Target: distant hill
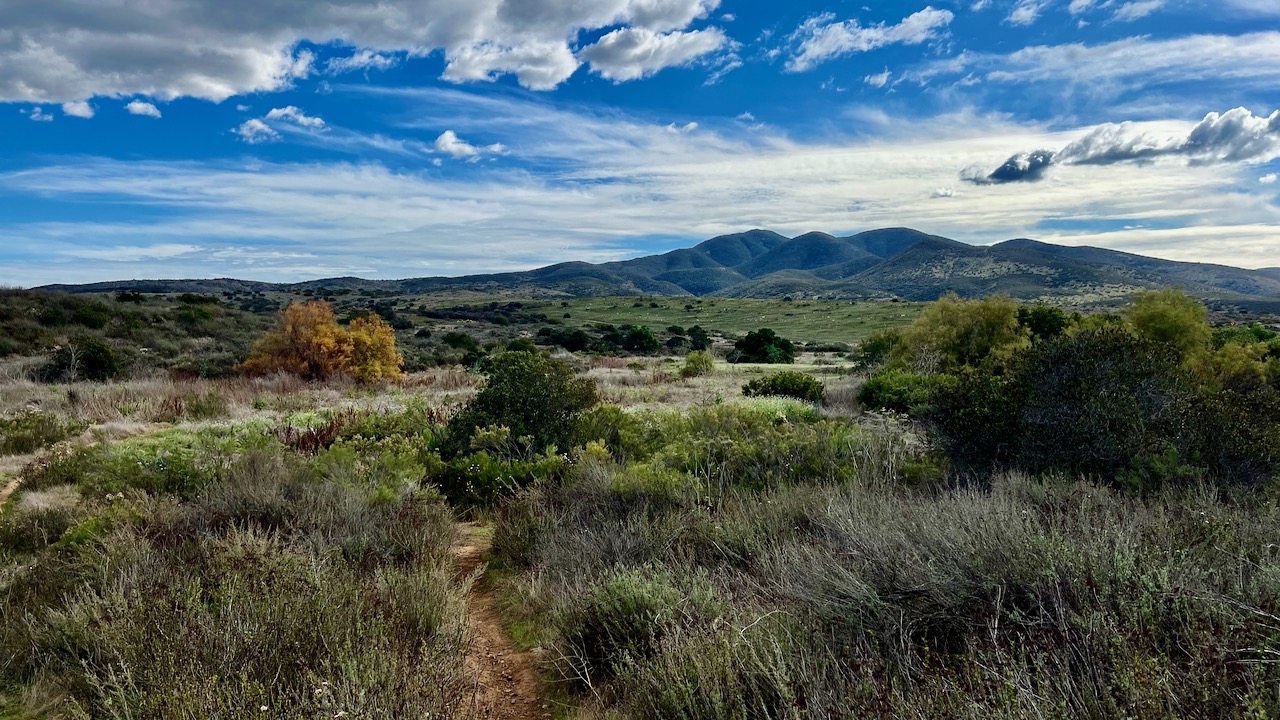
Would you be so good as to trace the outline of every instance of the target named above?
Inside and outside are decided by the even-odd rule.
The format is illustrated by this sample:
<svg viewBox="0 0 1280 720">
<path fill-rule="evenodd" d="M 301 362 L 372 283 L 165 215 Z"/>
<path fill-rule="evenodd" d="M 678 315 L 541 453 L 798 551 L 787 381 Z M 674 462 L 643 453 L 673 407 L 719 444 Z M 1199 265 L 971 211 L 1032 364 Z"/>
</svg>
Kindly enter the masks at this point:
<svg viewBox="0 0 1280 720">
<path fill-rule="evenodd" d="M 590 296 L 620 295 L 848 298 L 897 298 L 929 301 L 950 290 L 970 297 L 1004 292 L 1016 298 L 1091 303 L 1120 298 L 1144 289 L 1175 285 L 1207 299 L 1253 307 L 1280 305 L 1280 268 L 1250 270 L 1211 264 L 1175 262 L 1098 248 L 1061 246 L 1028 239 L 1014 239 L 991 246 L 976 246 L 906 228 L 887 228 L 841 237 L 815 232 L 789 239 L 764 229 L 715 237 L 695 246 L 657 255 L 600 264 L 569 262 L 523 272 L 398 280 L 327 279 L 284 285 L 234 280 L 148 280 L 49 286 L 43 289 L 73 292 L 113 292 L 117 291 L 227 293 L 280 292 L 317 294 L 364 291 L 400 294 L 427 294 L 469 291 L 499 294 Z"/>
</svg>

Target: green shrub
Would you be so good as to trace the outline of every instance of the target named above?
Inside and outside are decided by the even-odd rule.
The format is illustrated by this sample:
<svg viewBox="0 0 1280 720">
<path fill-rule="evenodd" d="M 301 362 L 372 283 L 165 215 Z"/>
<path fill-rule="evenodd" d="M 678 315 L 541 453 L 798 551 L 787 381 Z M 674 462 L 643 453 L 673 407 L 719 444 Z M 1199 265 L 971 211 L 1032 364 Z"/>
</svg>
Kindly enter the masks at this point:
<svg viewBox="0 0 1280 720">
<path fill-rule="evenodd" d="M 749 381 L 742 388 L 743 395 L 748 397 L 765 396 L 776 396 L 789 397 L 812 403 L 821 403 L 825 398 L 825 389 L 822 383 L 810 375 L 801 372 L 785 371 Z"/>
<path fill-rule="evenodd" d="M 895 328 L 874 332 L 861 342 L 858 346 L 856 359 L 863 367 L 872 367 L 880 365 L 887 361 L 896 349 L 903 345 L 903 339 L 901 331 Z"/>
<path fill-rule="evenodd" d="M 735 342 L 735 353 L 731 354 L 730 362 L 745 363 L 787 364 L 794 363 L 794 346 L 789 340 L 779 337 L 772 329 L 764 328 L 757 331 L 749 331 L 746 337 Z"/>
<path fill-rule="evenodd" d="M 663 346 L 650 328 L 646 326 L 636 326 L 628 329 L 623 339 L 622 347 L 627 351 L 641 353 L 650 353 L 655 352 Z"/>
<path fill-rule="evenodd" d="M 98 381 L 106 381 L 120 374 L 121 368 L 113 349 L 106 341 L 90 336 L 81 336 L 71 340 L 67 345 L 58 349 L 41 372 L 45 380 L 50 382 L 83 380 Z"/>
<path fill-rule="evenodd" d="M 485 385 L 460 413 L 450 420 L 441 450 L 444 458 L 451 459 L 469 448 L 473 437 L 479 429 L 501 425 L 509 430 L 513 438 L 528 438 L 533 451 L 541 452 L 551 447 L 566 448 L 573 437 L 578 416 L 599 402 L 594 381 L 576 378 L 573 368 L 559 360 L 524 352 L 508 352 L 486 359 L 481 369 L 487 376 Z"/>
<path fill-rule="evenodd" d="M 687 355 L 684 363 L 681 369 L 681 376 L 685 378 L 697 377 L 712 374 L 715 369 L 715 363 L 714 359 L 710 353 L 704 350 L 694 350 Z"/>
<path fill-rule="evenodd" d="M 565 644 L 575 656 L 573 664 L 584 668 L 590 678 L 605 678 L 617 672 L 621 665 L 653 656 L 668 625 L 677 620 L 684 597 L 669 575 L 637 570 L 619 570 L 589 589 L 585 597 L 563 612 L 557 623 L 565 632 Z"/>
<path fill-rule="evenodd" d="M 861 385 L 856 398 L 865 409 L 886 409 L 904 413 L 909 413 L 928 403 L 933 382 L 931 377 L 900 368 L 886 368 L 875 374 Z"/>
<path fill-rule="evenodd" d="M 19 455 L 28 454 L 66 439 L 83 431 L 85 426 L 79 422 L 69 419 L 65 420 L 52 413 L 31 413 L 11 419 L 0 419 L 0 455 Z"/>
</svg>

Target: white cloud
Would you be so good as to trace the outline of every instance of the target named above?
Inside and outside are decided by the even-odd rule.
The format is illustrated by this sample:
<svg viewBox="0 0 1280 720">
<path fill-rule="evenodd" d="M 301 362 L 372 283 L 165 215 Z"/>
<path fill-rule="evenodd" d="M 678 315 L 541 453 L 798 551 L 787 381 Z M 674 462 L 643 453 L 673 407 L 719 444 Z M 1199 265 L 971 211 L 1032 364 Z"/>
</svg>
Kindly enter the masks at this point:
<svg viewBox="0 0 1280 720">
<path fill-rule="evenodd" d="M 348 57 L 332 59 L 326 63 L 326 70 L 331 74 L 338 74 L 355 71 L 386 70 L 396 66 L 399 61 L 397 57 L 365 49 L 359 51 Z"/>
<path fill-rule="evenodd" d="M 722 30 L 715 28 L 686 32 L 676 31 L 661 33 L 641 28 L 625 28 L 610 32 L 595 43 L 584 48 L 579 53 L 579 57 L 590 63 L 593 71 L 616 82 L 634 80 L 650 76 L 668 67 L 681 66 L 721 49 L 728 41 Z"/>
<path fill-rule="evenodd" d="M 863 79 L 865 83 L 874 87 L 882 88 L 887 85 L 892 75 L 892 74 L 887 67 L 883 72 L 865 76 Z"/>
<path fill-rule="evenodd" d="M 62 110 L 65 115 L 86 119 L 94 118 L 95 110 L 88 102 L 78 101 L 76 102 L 67 102 L 62 104 Z"/>
<path fill-rule="evenodd" d="M 270 142 L 280 139 L 280 134 L 260 119 L 252 118 L 241 124 L 234 132 L 246 143 L 255 144 Z"/>
<path fill-rule="evenodd" d="M 1132 2 L 1127 2 L 1119 6 L 1113 16 L 1113 20 L 1126 22 L 1140 19 L 1149 15 L 1159 9 L 1165 4 L 1166 0 L 1136 0 Z"/>
<path fill-rule="evenodd" d="M 460 159 L 476 160 L 483 154 L 502 154 L 507 152 L 507 147 L 500 143 L 496 143 L 483 147 L 478 147 L 463 140 L 452 130 L 446 130 L 435 140 L 434 147 L 436 151 Z"/>
<path fill-rule="evenodd" d="M 1094 102 L 1111 98 L 1132 98 L 1137 90 L 1191 83 L 1210 83 L 1210 89 L 1230 87 L 1233 98 L 1245 88 L 1254 87 L 1260 92 L 1269 91 L 1280 78 L 1280 31 L 1268 31 L 1236 35 L 1193 35 L 1164 39 L 1139 36 L 1096 45 L 1080 43 L 1046 46 L 1030 46 L 1006 55 L 967 52 L 945 60 L 932 62 L 904 74 L 909 79 L 923 83 L 939 77 L 960 77 L 976 72 L 989 82 L 1004 83 L 1041 84 L 1051 93 L 1056 87 L 1069 94 L 1082 95 Z"/>
<path fill-rule="evenodd" d="M 281 120 L 289 122 L 304 128 L 313 129 L 320 129 L 325 127 L 325 121 L 318 117 L 308 116 L 295 106 L 288 106 L 283 108 L 276 108 L 269 111 L 265 117 L 268 120 Z"/>
<path fill-rule="evenodd" d="M 1095 4 L 1097 0 L 1071 0 L 1068 9 L 1069 13 L 1073 15 L 1078 15 L 1087 11 Z"/>
<path fill-rule="evenodd" d="M 1275 184 L 1279 176 L 1275 173 L 1270 173 L 1259 178 L 1258 182 L 1265 185 Z"/>
<path fill-rule="evenodd" d="M 905 18 L 897 25 L 877 24 L 863 27 L 857 19 L 840 22 L 835 21 L 835 15 L 830 12 L 807 19 L 791 36 L 791 40 L 799 44 L 786 66 L 787 70 L 794 72 L 806 71 L 828 60 L 860 52 L 866 52 L 894 44 L 917 45 L 938 37 L 941 30 L 951 23 L 955 15 L 951 11 L 934 9 L 930 6 Z"/>
<path fill-rule="evenodd" d="M 55 119 L 52 115 L 45 113 L 42 107 L 36 106 L 28 113 L 26 110 L 20 111 L 27 114 L 30 120 L 40 122 L 51 122 Z"/>
<path fill-rule="evenodd" d="M 971 12 L 979 12 L 987 8 L 990 4 L 990 0 L 975 0 L 970 7 Z"/>
<path fill-rule="evenodd" d="M 699 125 L 697 122 L 689 122 L 682 125 L 677 125 L 674 123 L 667 125 L 665 129 L 671 134 L 680 135 L 688 134 L 698 129 Z"/>
<path fill-rule="evenodd" d="M 162 116 L 160 111 L 154 104 L 138 100 L 133 100 L 126 105 L 126 109 L 130 114 L 155 118 L 159 118 Z"/>
<path fill-rule="evenodd" d="M 107 8 L 78 0 L 16 0 L 0 4 L 0 101 L 47 103 L 85 100 L 97 96 L 143 96 L 168 100 L 186 96 L 218 101 L 237 95 L 283 89 L 314 72 L 315 57 L 299 48 L 302 41 L 353 49 L 351 57 L 333 64 L 333 71 L 379 67 L 398 52 L 420 57 L 441 50 L 446 64 L 444 78 L 455 81 L 483 80 L 511 72 L 527 87 L 546 90 L 564 81 L 579 66 L 570 44 L 584 31 L 634 28 L 661 34 L 681 30 L 716 10 L 721 0 L 521 0 L 395 0 L 310 3 L 254 0 L 158 0 L 118 2 Z"/>
<path fill-rule="evenodd" d="M 752 112 L 746 111 L 738 115 L 735 119 L 746 122 L 753 122 L 757 119 Z"/>
<path fill-rule="evenodd" d="M 1272 0 L 1225 0 L 1224 5 L 1235 10 L 1247 15 L 1253 15 L 1275 17 L 1280 17 L 1280 5 Z"/>
<path fill-rule="evenodd" d="M 195 245 L 171 243 L 160 243 L 145 246 L 129 245 L 120 245 L 108 247 L 81 247 L 64 251 L 62 254 L 74 257 L 112 262 L 136 262 L 144 260 L 169 259 L 176 258 L 199 252 L 201 248 Z"/>
<path fill-rule="evenodd" d="M 1041 0 L 1020 0 L 1014 9 L 1005 20 L 1011 24 L 1025 26 L 1033 24 L 1038 18 L 1040 13 L 1044 7 L 1044 2 Z"/>
</svg>

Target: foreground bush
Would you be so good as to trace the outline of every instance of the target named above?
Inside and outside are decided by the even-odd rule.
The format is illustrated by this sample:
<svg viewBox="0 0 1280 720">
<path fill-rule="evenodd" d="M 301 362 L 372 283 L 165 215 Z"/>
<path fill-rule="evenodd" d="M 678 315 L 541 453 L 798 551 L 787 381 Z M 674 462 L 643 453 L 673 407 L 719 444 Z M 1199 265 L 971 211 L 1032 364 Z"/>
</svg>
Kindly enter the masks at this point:
<svg viewBox="0 0 1280 720">
<path fill-rule="evenodd" d="M 460 659 L 464 645 L 465 601 L 449 570 L 453 517 L 438 497 L 399 474 L 374 451 L 359 457 L 333 449 L 312 459 L 290 454 L 261 435 L 219 432 L 196 438 L 174 434 L 158 440 L 60 454 L 22 490 L 11 513 L 0 519 L 0 559 L 6 560 L 0 606 L 0 714 L 6 717 L 193 718 L 467 717 L 468 684 Z M 157 484 L 126 469 L 141 462 L 159 474 L 176 465 L 184 469 L 170 477 L 200 476 L 200 482 Z"/>
<path fill-rule="evenodd" d="M 749 381 L 741 390 L 746 397 L 769 396 L 791 397 L 805 402 L 820 403 L 825 400 L 825 389 L 822 383 L 810 375 L 801 372 L 785 371 Z"/>
<path fill-rule="evenodd" d="M 761 492 L 737 485 L 709 510 L 695 476 L 655 476 L 634 466 L 587 465 L 568 483 L 527 490 L 504 507 L 494 539 L 501 560 L 522 572 L 512 586 L 556 669 L 587 703 L 633 718 L 791 718 L 1266 717 L 1279 702 L 1280 669 L 1265 659 L 1280 640 L 1280 629 L 1270 619 L 1280 568 L 1267 548 L 1280 515 L 1273 504 L 1234 505 L 1206 493 L 1170 491 L 1140 502 L 1086 483 L 1042 483 L 1000 476 L 989 490 L 911 491 L 887 485 L 807 483 Z"/>
<path fill-rule="evenodd" d="M 857 399 L 863 407 L 872 410 L 885 409 L 906 413 L 917 409 L 928 403 L 933 382 L 930 377 L 902 368 L 890 367 L 880 371 L 863 383 L 858 392 Z"/>
<path fill-rule="evenodd" d="M 552 446 L 568 450 L 568 443 L 573 436 L 578 416 L 598 402 L 595 384 L 591 380 L 577 378 L 574 369 L 562 361 L 527 352 L 507 352 L 485 359 L 481 369 L 487 377 L 485 385 L 463 410 L 449 422 L 446 437 L 442 445 L 442 454 L 447 460 L 470 448 L 477 431 L 491 427 L 505 427 L 511 436 L 537 454 Z"/>
</svg>

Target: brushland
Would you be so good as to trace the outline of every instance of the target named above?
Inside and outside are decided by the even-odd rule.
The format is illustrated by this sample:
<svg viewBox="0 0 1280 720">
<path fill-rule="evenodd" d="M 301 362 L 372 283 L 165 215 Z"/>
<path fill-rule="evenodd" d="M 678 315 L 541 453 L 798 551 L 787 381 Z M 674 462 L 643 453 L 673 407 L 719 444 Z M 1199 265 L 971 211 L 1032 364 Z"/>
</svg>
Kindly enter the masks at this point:
<svg viewBox="0 0 1280 720">
<path fill-rule="evenodd" d="M 512 642 L 527 650 L 546 686 L 542 712 L 576 718 L 1275 717 L 1280 706 L 1280 558 L 1274 547 L 1280 467 L 1280 339 L 1263 324 L 1210 325 L 1200 303 L 1175 292 L 1151 292 L 1114 315 L 1071 315 L 1049 306 L 944 297 L 870 333 L 843 322 L 845 346 L 826 348 L 783 325 L 723 330 L 709 322 L 705 350 L 689 327 L 592 327 L 591 342 L 623 344 L 569 353 L 550 332 L 449 348 L 471 368 L 441 366 L 370 384 L 346 374 L 309 382 L 288 374 L 203 380 L 166 377 L 52 385 L 22 377 L 0 383 L 4 471 L 23 480 L 0 519 L 0 717 L 472 717 L 479 692 L 469 672 L 468 589 L 477 581 L 496 596 Z M 487 570 L 460 575 L 449 550 L 462 518 L 492 528 Z"/>
</svg>

